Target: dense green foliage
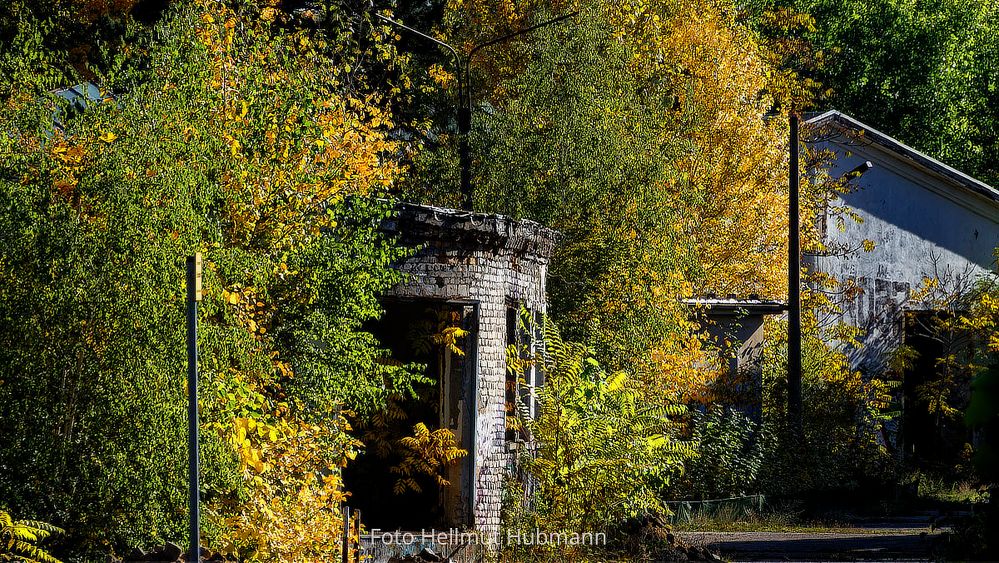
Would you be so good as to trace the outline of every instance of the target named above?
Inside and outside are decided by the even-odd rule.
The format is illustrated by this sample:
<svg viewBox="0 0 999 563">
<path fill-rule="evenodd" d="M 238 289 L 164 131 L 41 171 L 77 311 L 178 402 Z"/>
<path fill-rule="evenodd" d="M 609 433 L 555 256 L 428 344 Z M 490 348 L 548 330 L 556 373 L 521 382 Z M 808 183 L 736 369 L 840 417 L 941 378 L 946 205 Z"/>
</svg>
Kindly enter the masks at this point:
<svg viewBox="0 0 999 563">
<path fill-rule="evenodd" d="M 859 372 L 850 368 L 843 351 L 825 342 L 818 331 L 804 332 L 802 346 L 802 428 L 800 434 L 789 426 L 786 405 L 786 324 L 775 320 L 768 330 L 769 341 L 762 355 L 763 428 L 775 441 L 767 447 L 767 458 L 758 477 L 760 491 L 780 497 L 854 489 L 861 485 L 887 483 L 893 477 L 894 459 L 887 450 L 883 423 L 894 416 L 886 383 L 876 378 L 863 378 Z"/>
<path fill-rule="evenodd" d="M 756 0 L 747 3 L 758 18 L 763 10 L 786 5 L 811 14 L 815 20 L 814 31 L 800 35 L 821 55 L 822 68 L 811 68 L 811 76 L 832 92 L 818 104 L 845 112 L 961 170 L 992 184 L 999 183 L 999 140 L 995 132 L 999 123 L 999 1 L 986 0 Z"/>
<path fill-rule="evenodd" d="M 962 556 L 979 557 L 984 559 L 996 557 L 999 553 L 999 540 L 996 539 L 994 531 L 999 520 L 999 509 L 996 505 L 996 496 L 999 492 L 999 363 L 993 355 L 987 367 L 972 381 L 970 402 L 966 412 L 966 421 L 970 427 L 980 432 L 980 439 L 976 449 L 975 460 L 976 469 L 983 482 L 990 484 L 991 501 L 975 518 L 972 524 L 968 540 Z"/>
<path fill-rule="evenodd" d="M 994 361 L 976 377 L 972 383 L 971 399 L 966 412 L 966 422 L 973 428 L 979 429 L 983 434 L 981 442 L 977 449 L 975 462 L 978 470 L 983 479 L 987 482 L 995 483 L 999 482 L 999 446 L 997 438 L 999 431 L 999 372 Z"/>
<path fill-rule="evenodd" d="M 628 51 L 613 41 L 611 27 L 597 19 L 539 33 L 528 66 L 506 85 L 513 99 L 498 112 L 478 116 L 477 156 L 475 204 L 480 209 L 526 216 L 559 229 L 563 235 L 551 273 L 550 302 L 552 313 L 574 339 L 589 337 L 609 366 L 620 368 L 647 354 L 653 347 L 682 334 L 683 328 L 669 314 L 650 315 L 645 307 L 606 307 L 609 301 L 623 302 L 626 294 L 660 304 L 650 290 L 642 297 L 642 281 L 657 272 L 686 272 L 696 268 L 688 244 L 678 232 L 666 226 L 679 223 L 683 207 L 636 187 L 657 184 L 668 174 L 668 161 L 684 144 L 661 134 L 676 118 L 666 112 L 673 99 L 670 90 L 646 88 L 627 69 Z M 655 238 L 655 244 L 646 244 L 628 233 Z"/>
<path fill-rule="evenodd" d="M 767 435 L 761 425 L 736 409 L 715 404 L 702 411 L 694 411 L 691 422 L 692 430 L 691 442 L 697 454 L 686 465 L 682 481 L 678 491 L 683 498 L 717 499 L 754 493 L 758 491 L 757 479 L 763 465 L 772 454 L 773 436 Z"/>
<path fill-rule="evenodd" d="M 100 77 L 109 98 L 91 103 L 86 112 L 71 112 L 28 74 L 5 77 L 0 123 L 0 400 L 0 496 L 15 512 L 64 525 L 76 552 L 103 552 L 182 538 L 185 534 L 186 478 L 184 256 L 200 250 L 205 258 L 205 298 L 201 305 L 202 400 L 204 501 L 219 518 L 235 510 L 248 493 L 240 458 L 229 444 L 235 418 L 276 417 L 320 424 L 341 407 L 363 410 L 379 406 L 389 392 L 406 392 L 408 371 L 383 360 L 385 353 L 361 325 L 381 313 L 376 295 L 400 278 L 388 265 L 403 254 L 376 229 L 389 206 L 372 198 L 384 194 L 398 172 L 383 132 L 388 126 L 384 98 L 371 98 L 362 80 L 342 81 L 328 71 L 361 56 L 303 32 L 283 32 L 262 20 L 259 9 L 243 3 L 235 13 L 209 1 L 175 5 L 151 33 L 133 27 L 128 46 Z M 329 443 L 326 456 L 339 457 L 341 449 Z"/>
</svg>

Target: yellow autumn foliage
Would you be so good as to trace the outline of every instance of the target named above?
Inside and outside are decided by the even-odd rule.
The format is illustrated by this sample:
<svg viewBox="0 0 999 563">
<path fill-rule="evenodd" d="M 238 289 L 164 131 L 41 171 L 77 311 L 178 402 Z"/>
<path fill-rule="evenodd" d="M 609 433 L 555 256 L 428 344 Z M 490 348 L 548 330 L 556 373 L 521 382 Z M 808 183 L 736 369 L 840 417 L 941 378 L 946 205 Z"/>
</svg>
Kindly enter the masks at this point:
<svg viewBox="0 0 999 563">
<path fill-rule="evenodd" d="M 389 187 L 402 171 L 396 160 L 381 157 L 398 149 L 398 143 L 386 136 L 393 123 L 377 93 L 362 97 L 333 95 L 340 84 L 339 74 L 301 64 L 297 69 L 308 74 L 304 79 L 321 82 L 331 95 L 308 106 L 293 104 L 289 108 L 284 100 L 259 96 L 259 92 L 275 89 L 290 78 L 272 62 L 281 55 L 268 41 L 245 42 L 235 41 L 237 14 L 220 1 L 200 0 L 205 12 L 199 24 L 198 35 L 211 56 L 210 86 L 223 92 L 223 103 L 214 109 L 218 120 L 226 124 L 223 136 L 236 160 L 241 162 L 240 171 L 223 178 L 226 190 L 233 194 L 228 211 L 233 238 L 247 243 L 268 244 L 277 253 L 291 249 L 333 224 L 327 216 L 315 212 L 353 195 L 366 195 Z M 298 37 L 295 56 L 305 61 L 317 56 L 318 47 L 303 34 Z M 260 76 L 241 73 L 248 60 L 276 67 Z M 254 35 L 267 35 L 264 22 L 239 20 L 240 26 L 248 26 Z M 306 215 L 315 218 L 305 230 L 299 220 Z"/>
<path fill-rule="evenodd" d="M 400 462 L 389 469 L 398 477 L 392 491 L 396 494 L 402 494 L 409 490 L 419 493 L 423 490 L 415 478 L 420 476 L 430 476 L 438 486 L 447 487 L 451 484 L 442 474 L 445 468 L 468 454 L 467 450 L 458 447 L 457 438 L 450 429 L 442 428 L 431 430 L 422 422 L 413 426 L 413 435 L 403 437 L 398 440 L 398 452 L 401 458 Z"/>
<path fill-rule="evenodd" d="M 342 527 L 341 508 L 348 497 L 340 477 L 340 469 L 355 456 L 361 444 L 345 435 L 349 427 L 343 417 L 333 417 L 329 423 L 320 425 L 303 422 L 292 415 L 293 408 L 279 408 L 277 416 L 258 421 L 253 418 L 237 417 L 231 428 L 218 430 L 228 433 L 229 442 L 238 454 L 242 475 L 249 487 L 250 496 L 235 512 L 214 523 L 221 529 L 216 548 L 222 553 L 250 561 L 281 561 L 305 563 L 322 559 L 339 552 Z"/>
<path fill-rule="evenodd" d="M 534 1 L 512 3 L 501 0 L 451 0 L 447 5 L 442 36 L 469 51 L 474 45 L 559 15 L 579 10 L 577 17 L 557 25 L 570 30 L 582 20 L 601 20 L 611 29 L 611 39 L 626 57 L 625 66 L 608 71 L 629 73 L 629 87 L 670 93 L 674 107 L 650 108 L 593 107 L 602 116 L 601 133 L 636 140 L 659 139 L 662 146 L 635 146 L 627 157 L 662 168 L 662 173 L 648 182 L 608 194 L 594 206 L 602 216 L 587 216 L 589 231 L 579 228 L 580 218 L 569 211 L 550 221 L 550 226 L 569 233 L 558 251 L 572 262 L 611 262 L 604 270 L 580 268 L 593 278 L 581 283 L 592 288 L 581 305 L 561 320 L 570 327 L 590 326 L 606 344 L 610 366 L 627 366 L 671 398 L 706 400 L 713 380 L 724 371 L 700 340 L 675 336 L 701 332 L 680 300 L 709 293 L 782 298 L 786 291 L 787 253 L 787 116 L 790 85 L 776 83 L 796 78 L 776 71 L 774 54 L 761 37 L 737 20 L 738 8 L 731 2 L 714 0 Z M 537 47 L 533 33 L 476 52 L 472 67 L 476 95 L 494 107 L 520 107 L 511 87 Z M 670 327 L 668 336 L 654 337 L 635 353 L 633 343 L 654 333 L 649 326 Z M 535 120 L 542 131 L 552 126 L 541 113 Z M 635 103 L 659 103 L 666 98 L 658 95 Z M 559 171 L 540 169 L 536 176 L 557 175 Z"/>
<path fill-rule="evenodd" d="M 351 69 L 327 69 L 310 62 L 321 59 L 322 37 L 302 31 L 276 42 L 270 24 L 282 15 L 272 9 L 263 11 L 257 19 L 218 0 L 195 0 L 202 13 L 195 30 L 208 58 L 208 86 L 220 94 L 219 104 L 207 107 L 219 129 L 231 165 L 220 181 L 226 201 L 222 220 L 234 245 L 266 249 L 271 259 L 261 274 L 291 284 L 300 271 L 289 266 L 287 256 L 337 225 L 334 215 L 326 212 L 350 197 L 384 193 L 403 171 L 397 161 L 384 155 L 396 152 L 399 144 L 387 136 L 394 122 L 379 94 L 360 95 L 343 83 Z M 232 368 L 217 409 L 224 417 L 211 426 L 235 456 L 242 487 L 240 495 L 210 501 L 208 525 L 214 531 L 213 550 L 246 561 L 310 562 L 329 559 L 341 551 L 342 508 L 349 495 L 341 481 L 341 470 L 364 446 L 352 436 L 345 414 L 333 409 L 317 421 L 313 410 L 288 397 L 284 384 L 296 378 L 295 368 L 278 354 L 271 333 L 289 299 L 308 300 L 307 295 L 277 295 L 251 282 L 252 276 L 242 283 L 230 282 L 216 293 L 231 324 L 251 334 L 260 354 L 267 354 L 271 370 Z M 266 92 L 286 92 L 289 81 L 322 85 L 298 102 L 270 96 Z M 288 67 L 281 59 L 290 55 L 299 61 Z"/>
</svg>

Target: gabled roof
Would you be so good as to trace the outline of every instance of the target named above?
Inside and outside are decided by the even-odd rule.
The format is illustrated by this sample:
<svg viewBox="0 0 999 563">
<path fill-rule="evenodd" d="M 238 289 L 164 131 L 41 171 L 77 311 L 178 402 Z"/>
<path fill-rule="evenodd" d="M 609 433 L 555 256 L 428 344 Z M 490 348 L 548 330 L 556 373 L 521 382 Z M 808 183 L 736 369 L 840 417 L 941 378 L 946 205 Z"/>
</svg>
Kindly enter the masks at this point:
<svg viewBox="0 0 999 563">
<path fill-rule="evenodd" d="M 806 123 L 815 127 L 831 126 L 855 137 L 862 135 L 862 138 L 896 155 L 903 160 L 909 160 L 941 176 L 957 187 L 961 188 L 985 197 L 995 202 L 999 202 L 999 190 L 983 182 L 965 174 L 869 126 L 852 117 L 835 110 L 832 110 L 806 120 Z"/>
</svg>

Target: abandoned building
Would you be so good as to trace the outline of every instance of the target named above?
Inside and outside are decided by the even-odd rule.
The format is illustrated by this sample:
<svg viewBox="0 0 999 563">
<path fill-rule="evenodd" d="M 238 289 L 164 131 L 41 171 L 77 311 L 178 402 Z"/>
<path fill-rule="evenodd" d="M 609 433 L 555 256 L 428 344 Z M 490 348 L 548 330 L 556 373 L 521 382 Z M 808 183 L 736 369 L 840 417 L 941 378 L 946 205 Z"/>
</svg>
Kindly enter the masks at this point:
<svg viewBox="0 0 999 563">
<path fill-rule="evenodd" d="M 862 330 L 861 345 L 847 349 L 853 367 L 872 374 L 884 371 L 892 353 L 906 338 L 906 316 L 930 314 L 931 302 L 912 298 L 924 285 L 926 279 L 938 279 L 941 291 L 963 291 L 996 271 L 995 249 L 999 246 L 999 190 L 962 173 L 838 111 L 830 111 L 807 120 L 810 145 L 835 153 L 830 174 L 834 178 L 862 168 L 867 171 L 851 182 L 855 188 L 828 204 L 818 219 L 827 252 L 802 256 L 804 271 L 823 272 L 858 288 L 850 297 L 841 299 L 843 311 L 839 319 Z M 738 334 L 739 349 L 733 356 L 732 369 L 748 366 L 763 316 L 779 313 L 779 304 L 753 299 L 720 299 L 713 297 L 688 300 L 688 304 L 702 306 L 719 326 L 709 329 L 720 334 Z M 834 210 L 845 206 L 859 221 Z M 865 241 L 873 241 L 873 249 L 865 251 Z M 841 222 L 831 214 L 844 216 Z"/>
<path fill-rule="evenodd" d="M 709 339 L 714 342 L 732 342 L 733 348 L 727 355 L 729 371 L 736 372 L 754 369 L 764 342 L 763 322 L 767 316 L 779 314 L 786 310 L 786 302 L 762 298 L 754 294 L 745 299 L 734 295 L 723 297 L 708 295 L 704 297 L 683 300 L 685 304 L 703 312 L 708 321 L 703 325 Z"/>
<path fill-rule="evenodd" d="M 411 428 L 416 420 L 451 430 L 468 454 L 447 470 L 448 487 L 428 483 L 421 491 L 393 495 L 394 476 L 376 456 L 360 459 L 350 471 L 357 477 L 351 504 L 364 511 L 366 526 L 388 530 L 417 530 L 432 526 L 498 533 L 503 479 L 522 443 L 508 425 L 512 401 L 530 401 L 531 389 L 541 383 L 533 372 L 519 385 L 506 371 L 507 345 L 529 340 L 518 321 L 523 310 L 542 315 L 546 309 L 546 273 L 556 240 L 556 232 L 532 221 L 404 203 L 382 229 L 399 235 L 403 244 L 419 249 L 398 266 L 409 278 L 390 291 L 384 302 L 386 313 L 375 332 L 398 360 L 424 363 L 435 382 L 427 387 L 423 401 L 407 401 L 403 423 Z M 434 345 L 427 345 L 430 334 L 438 335 Z"/>
<path fill-rule="evenodd" d="M 525 438 L 510 428 L 511 403 L 532 404 L 533 389 L 542 384 L 539 372 L 527 376 L 526 391 L 505 370 L 508 344 L 536 344 L 517 321 L 523 309 L 537 315 L 546 312 L 546 274 L 558 234 L 536 223 L 499 216 L 404 203 L 383 228 L 419 250 L 397 266 L 410 277 L 385 296 L 386 313 L 375 333 L 400 361 L 425 364 L 433 380 L 421 401 L 411 402 L 399 416 L 406 425 L 418 420 L 452 431 L 459 446 L 469 453 L 447 471 L 448 486 L 425 487 L 422 491 L 393 496 L 394 474 L 374 456 L 347 469 L 358 477 L 352 504 L 365 511 L 365 525 L 386 530 L 415 529 L 430 525 L 495 533 L 499 529 L 503 480 Z M 820 217 L 828 253 L 805 255 L 801 264 L 808 271 L 825 272 L 860 289 L 845 305 L 839 320 L 863 329 L 862 345 L 846 349 L 853 367 L 872 374 L 884 369 L 893 350 L 904 342 L 919 342 L 906 319 L 929 312 L 930 304 L 911 298 L 928 277 L 962 288 L 994 272 L 994 251 L 999 242 L 999 192 L 835 110 L 809 119 L 812 144 L 836 153 L 831 173 L 834 177 L 862 167 L 866 170 L 830 208 L 844 206 L 862 220 Z M 708 296 L 687 301 L 715 322 L 708 328 L 717 338 L 738 342 L 729 359 L 732 371 L 751 369 L 761 347 L 763 318 L 785 312 L 785 303 L 768 299 Z M 440 336 L 450 329 L 461 329 L 449 340 Z M 427 345 L 429 334 L 438 336 L 433 345 Z"/>
<path fill-rule="evenodd" d="M 906 316 L 930 314 L 931 303 L 911 297 L 923 287 L 925 279 L 938 279 L 942 290 L 958 292 L 972 287 L 978 280 L 995 272 L 995 250 L 999 242 L 999 190 L 964 174 L 840 112 L 832 111 L 808 119 L 814 144 L 836 153 L 832 176 L 841 175 L 869 162 L 873 166 L 855 181 L 856 189 L 842 195 L 834 205 L 844 205 L 862 221 L 846 218 L 838 229 L 833 217 L 822 217 L 827 253 L 803 257 L 804 267 L 832 275 L 842 282 L 852 283 L 860 290 L 854 299 L 843 299 L 842 320 L 863 330 L 862 346 L 848 349 L 853 367 L 875 374 L 884 370 L 897 344 L 915 335 L 906 334 Z M 865 240 L 875 243 L 871 251 L 863 251 Z"/>
<path fill-rule="evenodd" d="M 902 375 L 902 405 L 909 404 L 918 385 L 936 372 L 938 359 L 945 355 L 941 339 L 932 334 L 933 321 L 940 312 L 932 297 L 971 291 L 980 281 L 995 274 L 995 251 L 999 243 L 999 190 L 962 173 L 840 112 L 831 111 L 808 118 L 804 141 L 831 156 L 829 175 L 836 179 L 852 172 L 852 189 L 829 202 L 816 219 L 827 251 L 802 256 L 803 271 L 825 273 L 839 281 L 840 287 L 829 292 L 841 310 L 828 313 L 822 324 L 840 321 L 860 329 L 859 346 L 841 343 L 853 368 L 867 375 L 881 375 L 892 367 L 893 356 L 903 343 L 917 353 Z M 752 370 L 760 349 L 762 323 L 766 316 L 783 314 L 781 303 L 742 298 L 710 296 L 686 301 L 707 317 L 706 331 L 714 340 L 735 342 L 733 349 L 726 350 L 732 372 Z M 939 450 L 939 443 L 919 442 L 940 429 L 918 409 L 904 408 L 896 439 L 907 456 Z M 938 286 L 927 296 L 924 290 L 927 279 L 938 280 Z M 961 342 L 948 346 L 968 346 Z"/>
<path fill-rule="evenodd" d="M 971 438 L 961 424 L 941 423 L 924 408 L 908 408 L 919 401 L 919 386 L 936 379 L 941 358 L 973 353 L 972 343 L 963 337 L 950 338 L 938 333 L 936 320 L 959 311 L 940 312 L 941 296 L 969 295 L 980 282 L 995 275 L 995 251 L 999 242 L 999 190 L 960 172 L 840 112 L 832 111 L 808 119 L 812 144 L 836 155 L 831 174 L 835 177 L 856 170 L 867 170 L 852 182 L 857 188 L 841 195 L 830 207 L 844 206 L 859 219 L 847 218 L 838 225 L 828 210 L 820 220 L 827 252 L 803 257 L 804 268 L 828 274 L 854 290 L 839 299 L 842 312 L 831 315 L 861 329 L 860 346 L 844 346 L 853 367 L 866 374 L 877 375 L 893 370 L 902 376 L 901 398 L 902 416 L 895 439 L 898 453 L 912 459 L 933 460 L 957 455 L 953 450 Z M 903 343 L 913 357 L 902 367 L 893 360 Z M 958 389 L 954 399 L 959 404 L 967 398 L 967 389 Z M 938 285 L 927 293 L 927 279 Z"/>
</svg>

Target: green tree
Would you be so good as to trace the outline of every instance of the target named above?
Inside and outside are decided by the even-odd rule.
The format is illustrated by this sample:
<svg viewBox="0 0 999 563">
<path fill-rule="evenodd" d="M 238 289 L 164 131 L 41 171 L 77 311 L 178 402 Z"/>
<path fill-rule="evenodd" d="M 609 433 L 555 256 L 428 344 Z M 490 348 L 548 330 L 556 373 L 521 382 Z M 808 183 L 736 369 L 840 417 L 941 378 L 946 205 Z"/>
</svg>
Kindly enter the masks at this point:
<svg viewBox="0 0 999 563">
<path fill-rule="evenodd" d="M 39 96 L 49 85 L 26 72 L 3 83 L 10 93 L 0 111 L 0 303 L 0 495 L 15 511 L 64 525 L 75 553 L 93 555 L 185 537 L 186 455 L 183 256 L 199 251 L 205 256 L 205 298 L 201 305 L 203 485 L 210 542 L 241 522 L 253 522 L 262 536 L 243 537 L 239 547 L 291 562 L 335 548 L 336 482 L 316 476 L 334 474 L 357 449 L 337 413 L 377 408 L 389 393 L 406 393 L 412 378 L 406 368 L 384 361 L 387 354 L 361 325 L 381 314 L 377 294 L 401 279 L 388 265 L 404 253 L 377 229 L 391 205 L 381 201 L 401 173 L 398 145 L 388 138 L 391 99 L 372 90 L 370 79 L 392 64 L 391 37 L 367 27 L 350 43 L 327 41 L 327 30 L 285 29 L 269 21 L 280 18 L 251 2 L 225 3 L 201 0 L 175 4 L 153 31 L 131 24 L 126 42 L 98 77 L 108 96 L 77 115 L 62 110 L 59 124 L 53 124 L 54 96 Z M 266 533 L 283 533 L 283 525 L 307 526 L 323 537 L 276 545 Z M 253 520 L 262 505 L 279 521 Z M 346 22 L 339 37 L 352 37 Z M 304 497 L 315 505 L 295 506 Z"/>
<path fill-rule="evenodd" d="M 695 328 L 680 300 L 709 292 L 778 296 L 782 293 L 784 177 L 782 120 L 763 119 L 777 101 L 771 94 L 767 59 L 754 34 L 736 21 L 726 4 L 693 0 L 613 2 L 560 2 L 551 8 L 536 2 L 520 5 L 484 0 L 447 4 L 444 34 L 448 39 L 465 46 L 502 32 L 541 21 L 575 8 L 583 9 L 575 18 L 479 53 L 473 68 L 474 99 L 473 162 L 474 208 L 535 219 L 563 233 L 550 273 L 550 312 L 570 337 L 593 345 L 610 369 L 625 368 L 673 398 L 700 395 L 711 372 L 699 341 L 690 335 Z M 453 145 L 439 138 L 441 148 L 419 154 L 406 192 L 409 197 L 436 204 L 456 204 L 453 176 L 438 173 L 454 170 Z M 443 76 L 444 89 L 454 83 Z"/>
<path fill-rule="evenodd" d="M 824 63 L 820 69 L 812 68 L 812 77 L 830 90 L 820 104 L 848 113 L 958 169 L 992 183 L 999 182 L 999 143 L 995 134 L 999 118 L 999 23 L 999 3 L 994 0 L 969 1 L 963 0 L 755 0 L 746 4 L 757 21 L 768 11 L 786 5 L 813 15 L 816 29 L 798 35 L 809 43 Z"/>
</svg>

